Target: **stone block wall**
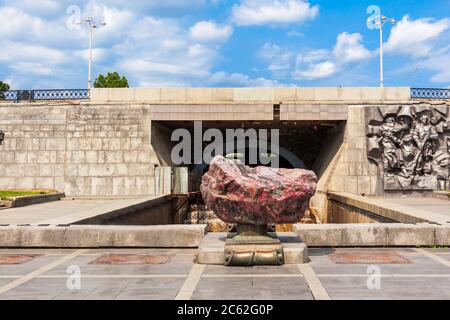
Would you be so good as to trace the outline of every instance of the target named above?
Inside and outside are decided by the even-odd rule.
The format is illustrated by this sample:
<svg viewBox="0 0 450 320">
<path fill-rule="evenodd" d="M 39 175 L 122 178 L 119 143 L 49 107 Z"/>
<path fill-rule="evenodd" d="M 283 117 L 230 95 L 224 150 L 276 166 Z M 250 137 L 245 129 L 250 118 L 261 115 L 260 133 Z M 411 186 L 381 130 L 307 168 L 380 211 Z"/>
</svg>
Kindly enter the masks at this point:
<svg viewBox="0 0 450 320">
<path fill-rule="evenodd" d="M 311 104 L 282 104 L 280 107 L 280 120 L 284 121 L 288 121 L 315 120 L 322 120 L 324 121 L 329 120 L 338 121 L 343 120 L 347 120 L 348 112 L 348 106 L 345 104 L 333 104 L 329 105 Z"/>
<path fill-rule="evenodd" d="M 53 189 L 63 192 L 68 196 L 135 196 L 152 194 L 154 190 L 154 162 L 155 156 L 149 140 L 151 122 L 145 108 L 130 106 L 57 105 L 53 106 L 25 105 L 0 106 L 0 129 L 6 133 L 4 144 L 0 146 L 0 189 Z"/>
<path fill-rule="evenodd" d="M 342 191 L 355 194 L 376 195 L 379 187 L 378 168 L 376 164 L 369 161 L 367 157 L 366 140 L 365 106 L 349 106 L 347 123 L 346 125 L 343 145 L 338 158 L 334 165 L 334 169 L 329 180 L 328 190 L 333 191 Z"/>
</svg>

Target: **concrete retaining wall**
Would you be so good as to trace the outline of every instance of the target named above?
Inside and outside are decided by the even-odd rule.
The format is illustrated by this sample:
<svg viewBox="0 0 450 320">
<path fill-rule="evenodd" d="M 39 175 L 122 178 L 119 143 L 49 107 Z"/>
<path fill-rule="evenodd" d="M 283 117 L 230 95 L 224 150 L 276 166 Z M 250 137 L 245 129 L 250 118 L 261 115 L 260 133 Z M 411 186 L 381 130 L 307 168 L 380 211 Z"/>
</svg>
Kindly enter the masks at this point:
<svg viewBox="0 0 450 320">
<path fill-rule="evenodd" d="M 381 182 L 379 178 L 377 165 L 367 160 L 364 108 L 383 104 L 418 103 L 409 99 L 410 90 L 406 87 L 380 89 L 376 88 L 143 88 L 93 89 L 90 102 L 72 102 L 0 103 L 0 129 L 6 132 L 4 144 L 0 146 L 0 189 L 54 189 L 69 196 L 142 196 L 154 194 L 154 166 L 170 166 L 170 132 L 155 122 L 204 120 L 209 121 L 274 121 L 274 104 L 280 104 L 280 119 L 298 121 L 324 120 L 334 123 L 340 123 L 336 137 L 332 135 L 319 161 L 320 178 L 314 206 L 321 210 L 325 205 L 327 191 L 335 191 L 371 195 L 380 194 Z"/>
<path fill-rule="evenodd" d="M 0 148 L 0 189 L 53 189 L 64 193 L 68 196 L 136 196 L 153 194 L 154 186 L 153 180 L 154 166 L 157 161 L 157 157 L 150 143 L 150 130 L 151 122 L 145 108 L 137 106 L 113 106 L 69 105 L 65 104 L 52 106 L 46 105 L 29 105 L 13 104 L 0 106 L 0 127 L 5 133 L 5 142 Z"/>
</svg>

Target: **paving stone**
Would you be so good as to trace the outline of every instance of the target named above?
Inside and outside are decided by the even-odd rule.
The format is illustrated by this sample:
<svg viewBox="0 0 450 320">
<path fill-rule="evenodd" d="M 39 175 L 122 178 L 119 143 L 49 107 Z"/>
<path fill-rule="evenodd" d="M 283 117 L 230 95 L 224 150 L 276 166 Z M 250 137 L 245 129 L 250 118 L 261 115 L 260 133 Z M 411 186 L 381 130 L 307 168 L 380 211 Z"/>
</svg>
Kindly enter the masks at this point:
<svg viewBox="0 0 450 320">
<path fill-rule="evenodd" d="M 39 255 L 33 259 L 27 262 L 20 265 L 0 265 L 0 275 L 4 276 L 11 275 L 24 275 L 36 270 L 42 267 L 51 263 L 60 258 L 60 256 Z M 15 251 L 11 250 L 8 252 L 12 253 Z"/>
<path fill-rule="evenodd" d="M 149 288 L 131 289 L 125 288 L 115 299 L 122 300 L 173 300 L 176 296 L 179 290 L 175 289 L 157 289 Z"/>
<path fill-rule="evenodd" d="M 280 274 L 286 274 L 301 275 L 297 266 L 298 265 L 269 266 L 259 266 L 247 267 L 229 266 L 207 265 L 203 273 L 205 275 L 258 275 L 271 274 L 275 275 Z"/>
<path fill-rule="evenodd" d="M 351 277 L 337 277 L 333 278 L 325 277 L 319 277 L 322 284 L 332 299 L 446 299 L 450 298 L 450 282 L 448 279 L 436 278 L 381 278 L 381 285 L 380 289 L 368 289 L 367 284 L 367 278 Z"/>
</svg>

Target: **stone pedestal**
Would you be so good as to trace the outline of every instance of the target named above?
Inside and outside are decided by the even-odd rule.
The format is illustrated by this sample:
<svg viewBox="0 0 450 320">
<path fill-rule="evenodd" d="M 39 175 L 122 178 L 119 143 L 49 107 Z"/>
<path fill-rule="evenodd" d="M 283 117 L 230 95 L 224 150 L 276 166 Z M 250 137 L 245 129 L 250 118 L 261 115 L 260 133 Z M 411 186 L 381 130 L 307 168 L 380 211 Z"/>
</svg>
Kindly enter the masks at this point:
<svg viewBox="0 0 450 320">
<path fill-rule="evenodd" d="M 273 251 L 279 251 L 282 255 L 282 262 L 285 264 L 299 264 L 309 262 L 306 246 L 296 233 L 292 232 L 280 232 L 272 234 L 278 241 L 263 243 L 241 243 L 234 241 L 230 241 L 235 234 L 227 233 L 208 233 L 203 239 L 198 249 L 197 260 L 198 264 L 224 265 L 229 262 L 230 254 L 234 254 L 234 259 L 245 260 L 250 259 L 249 255 L 253 252 L 257 252 L 259 257 L 254 257 L 262 264 L 267 261 L 269 266 L 277 263 L 272 263 L 274 258 Z"/>
</svg>

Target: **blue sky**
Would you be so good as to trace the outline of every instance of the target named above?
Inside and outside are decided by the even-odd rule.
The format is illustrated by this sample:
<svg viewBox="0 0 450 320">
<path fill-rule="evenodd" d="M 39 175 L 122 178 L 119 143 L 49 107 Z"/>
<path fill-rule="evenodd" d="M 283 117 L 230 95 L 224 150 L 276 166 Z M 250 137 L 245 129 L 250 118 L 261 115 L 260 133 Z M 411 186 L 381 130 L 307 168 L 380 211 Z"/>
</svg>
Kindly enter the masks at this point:
<svg viewBox="0 0 450 320">
<path fill-rule="evenodd" d="M 379 31 L 369 29 L 365 23 L 368 17 L 367 8 L 376 4 L 386 16 L 396 18 L 398 24 L 384 26 L 385 67 L 385 82 L 387 86 L 436 87 L 450 88 L 450 0 L 408 0 L 386 1 L 344 0 L 340 1 L 324 0 L 168 0 L 164 1 L 146 0 L 98 0 L 88 1 L 66 0 L 0 0 L 0 19 L 3 23 L 0 38 L 0 80 L 9 82 L 13 88 L 85 88 L 87 84 L 87 59 L 88 29 L 86 25 L 79 26 L 74 22 L 86 17 L 94 17 L 99 24 L 103 19 L 107 24 L 94 31 L 94 74 L 116 71 L 127 76 L 131 86 L 186 86 L 205 87 L 288 86 L 377 86 L 379 79 Z"/>
</svg>

